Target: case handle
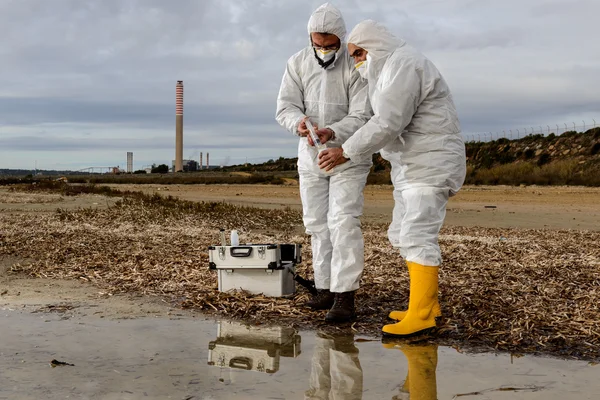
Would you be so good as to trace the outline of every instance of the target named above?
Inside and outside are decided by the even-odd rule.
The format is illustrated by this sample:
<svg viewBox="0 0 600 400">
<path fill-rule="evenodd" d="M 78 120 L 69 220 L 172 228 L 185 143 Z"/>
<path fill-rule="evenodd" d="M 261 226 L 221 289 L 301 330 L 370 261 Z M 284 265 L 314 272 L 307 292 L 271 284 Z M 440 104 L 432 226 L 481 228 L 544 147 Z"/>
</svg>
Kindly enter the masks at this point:
<svg viewBox="0 0 600 400">
<path fill-rule="evenodd" d="M 231 359 L 229 363 L 229 367 L 239 369 L 251 370 L 252 368 L 252 362 L 249 358 L 245 357 L 235 357 Z"/>
<path fill-rule="evenodd" d="M 237 247 L 231 247 L 230 249 L 230 253 L 232 257 L 240 257 L 238 258 L 245 257 L 249 257 L 252 253 L 253 247 L 247 246 L 241 246 Z"/>
</svg>

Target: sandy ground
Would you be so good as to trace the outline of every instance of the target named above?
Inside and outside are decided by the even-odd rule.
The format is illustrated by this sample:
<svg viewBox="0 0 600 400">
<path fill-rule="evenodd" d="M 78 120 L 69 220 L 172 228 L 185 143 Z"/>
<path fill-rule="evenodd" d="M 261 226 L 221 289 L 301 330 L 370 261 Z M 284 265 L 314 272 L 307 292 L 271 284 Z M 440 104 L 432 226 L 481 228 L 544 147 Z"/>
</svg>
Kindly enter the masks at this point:
<svg viewBox="0 0 600 400">
<path fill-rule="evenodd" d="M 250 329 L 234 321 L 226 336 L 219 333 L 227 322 L 207 320 L 188 311 L 172 308 L 167 302 L 141 296 L 114 295 L 81 282 L 24 278 L 8 273 L 12 264 L 28 260 L 5 257 L 0 260 L 0 370 L 0 399 L 63 399 L 68 398 L 117 400 L 152 399 L 259 399 L 270 398 L 301 399 L 311 393 L 336 391 L 337 398 L 368 399 L 401 399 L 410 388 L 432 395 L 422 398 L 448 400 L 464 396 L 491 399 L 557 400 L 562 399 L 594 399 L 600 389 L 597 379 L 597 366 L 593 363 L 533 357 L 514 357 L 508 354 L 462 354 L 454 349 L 425 343 L 412 349 L 403 344 L 382 346 L 380 341 L 350 334 L 325 339 L 316 332 L 295 331 L 294 352 L 287 343 L 268 360 L 274 364 L 275 373 L 248 371 L 214 365 L 223 357 L 243 357 L 257 362 L 264 357 L 264 342 L 256 337 L 269 338 L 279 329 L 257 326 Z M 54 359 L 74 365 L 51 368 L 49 362 Z M 408 376 L 428 376 L 418 381 L 409 386 Z M 279 348 L 278 340 L 269 345 Z M 347 337 L 356 342 L 348 345 Z M 417 357 L 408 363 L 406 358 Z"/>
<path fill-rule="evenodd" d="M 445 225 L 470 227 L 477 226 L 495 228 L 510 228 L 600 230 L 600 188 L 564 187 L 524 187 L 488 186 L 480 187 L 467 186 L 456 196 L 450 200 Z M 175 196 L 185 200 L 200 201 L 225 201 L 233 204 L 275 209 L 285 207 L 301 209 L 298 186 L 248 185 L 112 185 L 116 188 Z M 390 222 L 393 207 L 392 190 L 391 186 L 368 186 L 365 190 L 365 200 L 364 219 L 373 222 Z"/>
<path fill-rule="evenodd" d="M 130 318 L 150 314 L 159 314 L 166 315 L 172 310 L 168 305 L 153 298 L 144 298 L 137 296 L 114 296 L 95 287 L 80 282 L 45 279 L 31 279 L 9 273 L 14 264 L 27 264 L 29 260 L 14 257 L 0 256 L 0 307 L 43 312 L 58 312 L 67 316 L 76 313 L 80 315 L 92 314 L 102 317 Z M 94 195 L 88 195 L 73 197 L 64 197 L 57 194 L 46 194 L 12 193 L 6 188 L 0 188 L 0 213 L 45 213 L 54 212 L 59 208 L 67 210 L 82 208 L 105 208 L 114 203 L 117 199 Z"/>
<path fill-rule="evenodd" d="M 596 189 L 573 188 L 467 188 L 450 203 L 447 225 L 534 228 L 539 227 L 569 229 L 598 229 L 600 211 L 596 201 L 600 192 Z M 68 318 L 72 315 L 117 318 L 135 318 L 150 315 L 167 317 L 171 313 L 182 313 L 169 306 L 177 303 L 178 299 L 161 299 L 132 296 L 116 296 L 101 287 L 97 288 L 82 283 L 80 275 L 73 275 L 76 281 L 67 282 L 58 280 L 38 279 L 27 279 L 8 273 L 15 263 L 28 263 L 28 260 L 0 256 L 0 306 L 37 312 L 58 313 Z M 233 203 L 271 208 L 291 207 L 298 208 L 298 188 L 291 186 L 216 186 L 118 186 L 122 189 L 144 190 L 148 192 L 175 195 L 184 199 L 199 201 L 228 201 Z M 12 213 L 25 211 L 32 221 L 46 221 L 47 217 L 37 214 L 50 213 L 58 208 L 107 207 L 117 199 L 109 199 L 99 196 L 62 197 L 58 195 L 9 193 L 0 187 L 0 213 L 9 213 L 7 217 L 22 221 L 30 221 L 24 217 L 16 217 Z M 366 191 L 367 204 L 366 209 L 367 219 L 373 221 L 388 219 L 391 212 L 391 187 L 369 187 Z M 20 254 L 18 249 L 32 243 L 25 233 L 21 242 L 13 243 L 13 251 L 3 254 Z M 36 232 L 35 223 L 28 222 L 20 225 L 19 232 Z M 87 248 L 82 254 L 87 259 L 90 255 L 91 248 Z M 577 233 L 561 232 L 562 235 L 581 235 Z M 542 234 L 560 234 L 550 230 Z M 0 246 L 2 246 L 2 230 L 0 230 Z M 74 240 L 68 234 L 64 240 Z M 581 250 L 577 241 L 576 252 Z M 552 247 L 562 249 L 564 242 L 559 246 Z"/>
<path fill-rule="evenodd" d="M 7 188 L 0 187 L 0 212 L 53 212 L 58 208 L 66 210 L 72 210 L 80 208 L 105 208 L 114 204 L 119 199 L 97 195 L 63 196 L 56 194 L 49 194 L 37 193 L 33 194 L 27 193 L 17 193 L 9 192 Z"/>
<path fill-rule="evenodd" d="M 407 390 L 414 390 L 413 398 L 449 400 L 459 398 L 546 400 L 596 399 L 599 389 L 597 363 L 503 353 L 469 354 L 459 347 L 452 348 L 422 341 L 413 347 L 404 343 L 382 345 L 379 339 L 349 331 L 336 336 L 323 336 L 320 332 L 294 330 L 294 347 L 277 339 L 268 346 L 278 349 L 273 357 L 264 351 L 265 339 L 281 328 L 254 325 L 250 328 L 237 322 L 216 321 L 196 312 L 175 307 L 178 299 L 117 294 L 80 280 L 32 279 L 12 272 L 13 266 L 32 262 L 16 256 L 0 255 L 0 399 L 103 399 L 108 400 L 161 399 L 211 400 L 222 399 L 301 399 L 305 398 L 382 399 L 408 399 Z M 598 229 L 600 210 L 597 204 L 599 190 L 571 188 L 468 188 L 449 205 L 447 225 L 502 227 L 506 226 L 580 229 Z M 199 201 L 220 201 L 270 208 L 300 208 L 296 186 L 168 186 L 137 186 L 126 188 L 175 195 L 184 199 Z M 36 220 L 57 209 L 106 208 L 118 200 L 97 196 L 62 197 L 58 195 L 9 193 L 0 187 L 0 213 L 35 215 Z M 386 221 L 391 213 L 391 190 L 386 187 L 369 187 L 366 192 L 366 216 L 369 221 Z M 220 361 L 231 359 L 253 360 L 256 371 L 245 371 Z M 275 365 L 273 374 L 258 370 L 262 361 Z M 74 364 L 51 368 L 52 359 Z M 224 330 L 230 323 L 235 329 Z M 0 247 L 3 232 L 0 225 Z"/>
<path fill-rule="evenodd" d="M 29 261 L 12 257 L 0 257 L 0 309 L 8 309 L 26 311 L 38 313 L 58 313 L 64 318 L 92 316 L 100 318 L 126 319 L 150 316 L 166 317 L 171 316 L 191 316 L 190 312 L 175 308 L 163 300 L 157 298 L 137 295 L 116 295 L 83 282 L 67 280 L 43 279 L 33 279 L 10 273 L 10 268 L 17 263 L 25 264 Z"/>
<path fill-rule="evenodd" d="M 402 343 L 383 346 L 379 341 L 348 333 L 332 337 L 324 337 L 315 332 L 293 330 L 294 342 L 283 342 L 277 337 L 268 342 L 281 328 L 256 326 L 250 327 L 234 322 L 208 320 L 184 310 L 175 310 L 165 302 L 140 296 L 115 296 L 81 282 L 23 278 L 8 274 L 11 264 L 28 261 L 5 257 L 0 260 L 0 370 L 0 399 L 97 399 L 112 400 L 159 399 L 212 400 L 221 399 L 277 399 L 326 398 L 328 391 L 335 398 L 368 400 L 409 398 L 406 389 L 428 394 L 427 400 L 448 400 L 466 396 L 489 399 L 557 400 L 562 399 L 595 399 L 600 388 L 597 378 L 597 367 L 594 363 L 502 354 L 464 354 L 454 349 L 421 342 L 414 347 Z M 220 359 L 250 359 L 256 366 L 250 372 L 220 364 Z M 264 373 L 259 368 L 261 362 L 271 363 L 275 372 Z M 50 367 L 51 359 L 66 362 L 73 366 Z M 265 349 L 265 343 L 277 351 L 271 355 Z"/>
</svg>

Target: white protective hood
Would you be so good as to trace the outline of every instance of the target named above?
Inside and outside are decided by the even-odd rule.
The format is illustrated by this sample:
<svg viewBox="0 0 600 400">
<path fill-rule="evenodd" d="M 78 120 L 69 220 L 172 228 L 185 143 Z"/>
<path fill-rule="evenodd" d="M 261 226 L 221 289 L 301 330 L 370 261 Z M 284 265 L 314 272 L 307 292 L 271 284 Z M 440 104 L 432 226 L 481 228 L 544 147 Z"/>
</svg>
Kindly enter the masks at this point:
<svg viewBox="0 0 600 400">
<path fill-rule="evenodd" d="M 343 44 L 347 32 L 345 22 L 340 11 L 335 7 L 329 3 L 325 3 L 314 11 L 309 20 L 307 27 L 310 41 L 310 33 L 327 33 L 336 35 Z"/>
<path fill-rule="evenodd" d="M 373 59 L 377 59 L 388 56 L 406 43 L 402 40 L 397 38 L 384 26 L 372 20 L 365 20 L 356 25 L 348 37 L 347 42 L 367 50 Z"/>
<path fill-rule="evenodd" d="M 356 25 L 348 37 L 347 42 L 353 44 L 366 50 L 371 59 L 368 66 L 367 75 L 369 79 L 376 81 L 386 61 L 391 54 L 399 48 L 405 45 L 404 41 L 396 37 L 384 26 L 372 20 L 365 20 Z"/>
</svg>

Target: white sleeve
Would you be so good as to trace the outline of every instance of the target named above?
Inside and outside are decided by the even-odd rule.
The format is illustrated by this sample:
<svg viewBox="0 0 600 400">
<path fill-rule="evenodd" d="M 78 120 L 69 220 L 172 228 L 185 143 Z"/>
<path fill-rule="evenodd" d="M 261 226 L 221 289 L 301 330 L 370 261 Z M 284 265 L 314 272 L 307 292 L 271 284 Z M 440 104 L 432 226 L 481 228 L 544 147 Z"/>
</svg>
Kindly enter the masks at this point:
<svg viewBox="0 0 600 400">
<path fill-rule="evenodd" d="M 421 86 L 423 79 L 423 69 L 417 67 L 412 59 L 407 60 L 389 61 L 384 67 L 380 76 L 378 84 L 382 87 L 378 90 L 378 98 L 371 100 L 374 105 L 374 116 L 342 146 L 346 154 L 353 160 L 366 158 L 379 151 L 388 143 L 398 137 L 410 123 L 417 110 L 421 95 Z"/>
<path fill-rule="evenodd" d="M 293 59 L 290 59 L 287 64 L 285 72 L 282 81 L 277 101 L 276 119 L 279 124 L 293 134 L 298 134 L 297 130 L 298 126 L 305 115 L 304 99 L 302 85 L 300 77 L 294 67 L 293 63 Z"/>
<path fill-rule="evenodd" d="M 357 132 L 368 120 L 372 115 L 372 111 L 370 103 L 368 99 L 368 88 L 367 81 L 362 79 L 357 71 L 351 71 L 349 91 L 349 104 L 348 115 L 339 121 L 326 127 L 332 129 L 335 133 L 335 142 L 344 143 L 347 139 Z"/>
</svg>

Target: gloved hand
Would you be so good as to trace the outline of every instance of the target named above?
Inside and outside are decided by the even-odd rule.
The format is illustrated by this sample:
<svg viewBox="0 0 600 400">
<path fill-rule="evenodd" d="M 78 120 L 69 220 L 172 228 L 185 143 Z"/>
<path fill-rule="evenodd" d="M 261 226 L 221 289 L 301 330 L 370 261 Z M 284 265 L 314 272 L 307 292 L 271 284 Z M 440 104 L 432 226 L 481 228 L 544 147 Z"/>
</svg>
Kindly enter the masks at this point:
<svg viewBox="0 0 600 400">
<path fill-rule="evenodd" d="M 310 132 L 306 125 L 306 121 L 310 118 L 307 116 L 302 119 L 302 120 L 299 125 L 297 131 L 298 131 L 298 135 L 302 137 L 306 137 L 310 146 L 314 146 L 314 142 L 310 136 Z M 317 132 L 318 129 L 318 125 L 313 123 L 313 126 Z"/>
<path fill-rule="evenodd" d="M 317 134 L 321 143 L 324 144 L 329 141 L 334 139 L 335 135 L 333 130 L 329 128 L 323 128 L 325 129 L 320 129 L 316 130 L 316 134 Z"/>
<path fill-rule="evenodd" d="M 343 150 L 340 146 L 340 148 L 330 148 L 321 152 L 319 155 L 319 168 L 329 171 L 338 165 L 340 165 L 348 161 L 350 159 L 343 157 Z"/>
</svg>

